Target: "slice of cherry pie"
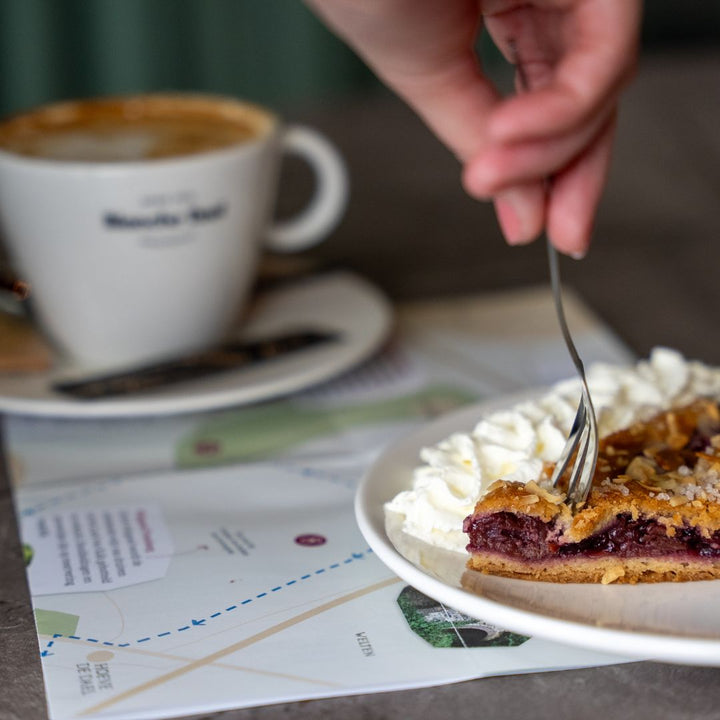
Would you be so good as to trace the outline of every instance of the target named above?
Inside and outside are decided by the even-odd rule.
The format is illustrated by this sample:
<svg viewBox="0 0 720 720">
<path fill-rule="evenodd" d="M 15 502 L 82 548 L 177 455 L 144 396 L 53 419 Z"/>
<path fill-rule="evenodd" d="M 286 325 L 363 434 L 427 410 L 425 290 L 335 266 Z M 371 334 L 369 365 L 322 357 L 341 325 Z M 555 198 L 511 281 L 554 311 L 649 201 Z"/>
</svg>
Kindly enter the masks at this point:
<svg viewBox="0 0 720 720">
<path fill-rule="evenodd" d="M 720 412 L 716 401 L 701 399 L 685 407 L 668 411 L 602 439 L 597 468 L 588 500 L 573 516 L 561 491 L 547 487 L 553 465 L 547 465 L 538 481 L 525 484 L 500 480 L 492 485 L 463 525 L 469 537 L 470 568 L 487 573 L 541 581 L 623 583 L 700 580 L 720 577 Z"/>
</svg>

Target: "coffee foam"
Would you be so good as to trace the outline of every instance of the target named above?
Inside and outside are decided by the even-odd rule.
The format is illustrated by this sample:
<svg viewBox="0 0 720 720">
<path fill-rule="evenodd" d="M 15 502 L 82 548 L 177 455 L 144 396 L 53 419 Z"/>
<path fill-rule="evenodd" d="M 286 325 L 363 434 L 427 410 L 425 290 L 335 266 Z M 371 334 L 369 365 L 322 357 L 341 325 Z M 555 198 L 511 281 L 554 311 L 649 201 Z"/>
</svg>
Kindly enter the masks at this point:
<svg viewBox="0 0 720 720">
<path fill-rule="evenodd" d="M 101 162 L 121 162 L 158 159 L 201 153 L 243 143 L 268 134 L 276 121 L 271 114 L 255 106 L 226 99 L 202 96 L 153 95 L 71 102 L 50 106 L 18 116 L 0 124 L 0 148 L 16 154 L 60 161 Z"/>
</svg>

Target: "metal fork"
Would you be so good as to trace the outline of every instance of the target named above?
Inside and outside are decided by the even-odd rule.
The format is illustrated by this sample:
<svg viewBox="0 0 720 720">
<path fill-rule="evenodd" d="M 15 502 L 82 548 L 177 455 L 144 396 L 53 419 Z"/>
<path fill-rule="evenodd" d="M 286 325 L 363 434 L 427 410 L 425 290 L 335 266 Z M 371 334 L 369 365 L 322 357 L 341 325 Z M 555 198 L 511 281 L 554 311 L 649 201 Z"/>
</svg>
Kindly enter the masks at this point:
<svg viewBox="0 0 720 720">
<path fill-rule="evenodd" d="M 566 501 L 574 513 L 586 500 L 590 490 L 597 462 L 598 450 L 598 433 L 595 413 L 587 383 L 583 363 L 576 349 L 567 324 L 563 306 L 557 252 L 546 236 L 546 241 L 552 291 L 559 324 L 569 353 L 573 361 L 581 381 L 581 396 L 576 415 L 565 445 L 557 462 L 551 480 L 552 486 L 557 487 L 560 479 L 575 455 L 566 491 Z"/>
<path fill-rule="evenodd" d="M 546 234 L 546 242 L 551 285 L 558 322 L 566 345 L 581 381 L 581 396 L 574 421 L 562 452 L 556 464 L 551 480 L 552 485 L 555 489 L 572 461 L 572 465 L 566 491 L 566 500 L 573 513 L 585 502 L 590 491 L 597 462 L 598 450 L 598 433 L 595 413 L 586 379 L 584 366 L 572 338 L 566 319 L 563 304 L 558 257 L 557 252 Z M 515 43 L 511 39 L 509 43 L 517 73 L 518 84 L 523 92 L 530 88 L 526 72 L 518 56 Z M 547 191 L 550 187 L 550 180 L 545 183 Z"/>
</svg>

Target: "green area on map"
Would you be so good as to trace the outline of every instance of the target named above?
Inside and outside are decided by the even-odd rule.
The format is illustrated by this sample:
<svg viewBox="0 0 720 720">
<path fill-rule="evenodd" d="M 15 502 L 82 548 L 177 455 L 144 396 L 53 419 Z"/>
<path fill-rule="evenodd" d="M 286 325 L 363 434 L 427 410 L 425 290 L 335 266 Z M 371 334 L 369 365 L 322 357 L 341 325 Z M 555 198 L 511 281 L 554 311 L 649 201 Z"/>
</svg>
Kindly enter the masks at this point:
<svg viewBox="0 0 720 720">
<path fill-rule="evenodd" d="M 66 636 L 75 635 L 79 619 L 78 615 L 71 614 L 57 611 L 47 610 L 37 608 L 34 612 L 38 635 L 53 635 L 58 634 Z"/>
<path fill-rule="evenodd" d="M 408 420 L 435 417 L 476 400 L 476 396 L 465 390 L 449 386 L 432 386 L 418 393 L 340 408 L 317 408 L 297 403 L 290 399 L 242 409 L 203 424 L 179 443 L 176 452 L 177 466 L 182 468 L 197 467 L 260 459 L 272 454 L 288 450 L 318 437 L 327 436 L 356 427 Z"/>
<path fill-rule="evenodd" d="M 398 597 L 397 602 L 410 629 L 417 635 L 434 647 L 439 648 L 502 647 L 517 647 L 528 641 L 530 637 L 503 630 L 481 620 L 463 614 L 436 601 L 410 586 L 405 586 Z"/>
</svg>

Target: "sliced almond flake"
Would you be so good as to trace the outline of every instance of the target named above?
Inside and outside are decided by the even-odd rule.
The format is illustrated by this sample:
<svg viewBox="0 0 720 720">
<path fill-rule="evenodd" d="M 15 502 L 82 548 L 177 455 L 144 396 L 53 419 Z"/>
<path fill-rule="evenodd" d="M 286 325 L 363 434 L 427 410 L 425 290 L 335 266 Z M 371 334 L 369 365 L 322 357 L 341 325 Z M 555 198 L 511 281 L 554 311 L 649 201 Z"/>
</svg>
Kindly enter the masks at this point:
<svg viewBox="0 0 720 720">
<path fill-rule="evenodd" d="M 503 479 L 498 479 L 489 485 L 486 491 L 488 493 L 506 486 L 507 485 L 506 481 L 502 480 Z"/>
<path fill-rule="evenodd" d="M 674 450 L 678 450 L 686 446 L 689 440 L 689 436 L 683 432 L 679 425 L 677 415 L 673 412 L 666 413 L 666 417 L 668 428 L 668 434 L 666 440 L 667 446 Z"/>
<path fill-rule="evenodd" d="M 678 488 L 678 481 L 671 477 L 657 477 L 651 482 L 647 482 L 637 481 L 640 486 L 650 491 L 658 491 Z"/>
<path fill-rule="evenodd" d="M 654 481 L 657 475 L 657 470 L 653 463 L 644 456 L 635 456 L 626 469 L 626 474 L 638 482 L 643 483 L 648 483 Z"/>
<path fill-rule="evenodd" d="M 708 398 L 704 404 L 705 411 L 710 417 L 714 422 L 720 421 L 720 409 L 717 404 L 717 403 Z"/>
<path fill-rule="evenodd" d="M 525 484 L 526 491 L 534 494 L 553 504 L 560 504 L 565 500 L 566 496 L 564 493 L 553 493 L 543 488 L 533 481 L 530 481 Z"/>
<path fill-rule="evenodd" d="M 696 453 L 697 456 L 707 461 L 713 466 L 720 463 L 720 457 L 712 453 L 704 452 L 701 451 Z"/>
<path fill-rule="evenodd" d="M 614 565 L 606 570 L 603 575 L 601 579 L 601 584 L 605 585 L 610 584 L 617 580 L 625 575 L 625 570 L 619 565 Z"/>
</svg>

